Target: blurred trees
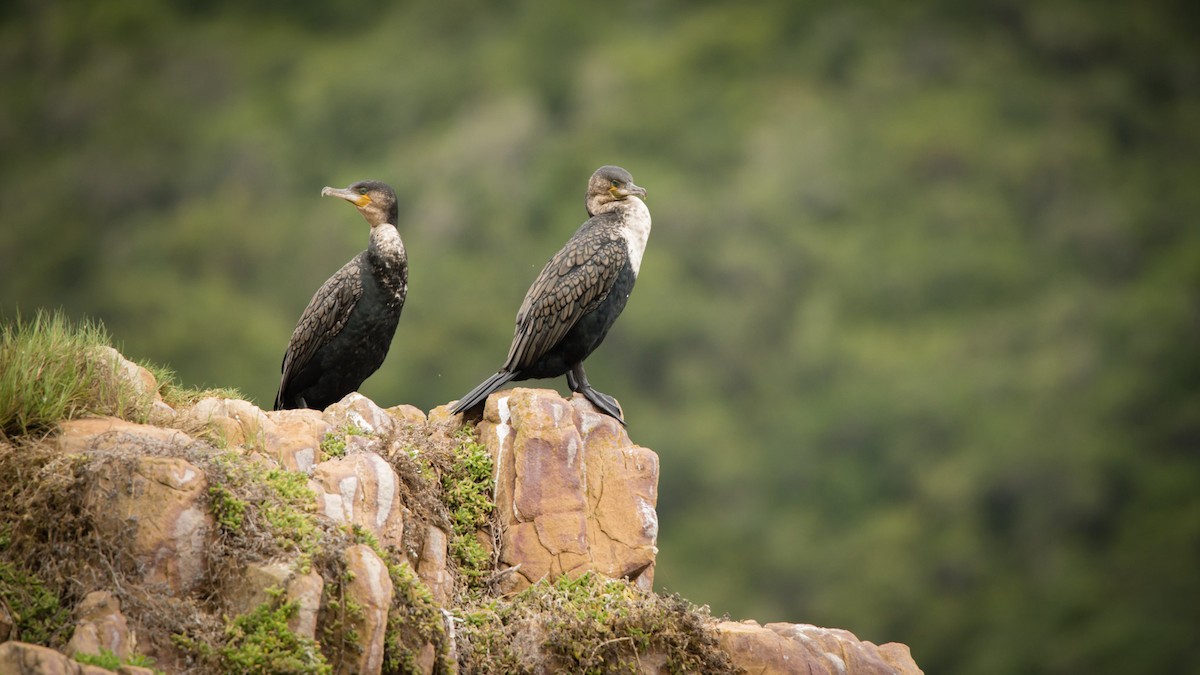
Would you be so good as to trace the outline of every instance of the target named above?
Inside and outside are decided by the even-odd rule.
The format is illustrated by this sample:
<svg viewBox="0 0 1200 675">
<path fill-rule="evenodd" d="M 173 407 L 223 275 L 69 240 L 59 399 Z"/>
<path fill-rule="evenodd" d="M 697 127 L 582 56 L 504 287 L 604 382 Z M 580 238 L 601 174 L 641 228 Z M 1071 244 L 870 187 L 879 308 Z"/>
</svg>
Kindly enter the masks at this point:
<svg viewBox="0 0 1200 675">
<path fill-rule="evenodd" d="M 873 641 L 904 641 L 929 673 L 1188 671 L 1200 668 L 1192 646 L 1200 620 L 1200 284 L 1200 80 L 1195 11 L 1183 3 L 985 2 L 687 4 L 663 0 L 589 7 L 547 2 L 403 4 L 384 11 L 368 3 L 192 2 L 171 5 L 65 0 L 0 9 L 0 313 L 56 307 L 102 319 L 130 356 L 168 363 L 190 384 L 236 386 L 265 406 L 272 399 L 285 340 L 314 289 L 366 243 L 366 228 L 350 208 L 318 197 L 320 188 L 374 176 L 396 186 L 412 265 L 409 301 L 387 364 L 363 389 L 385 405 L 408 401 L 427 409 L 459 396 L 502 362 L 520 298 L 541 265 L 583 219 L 585 178 L 601 163 L 622 164 L 647 188 L 655 225 L 638 288 L 624 316 L 588 367 L 594 383 L 626 406 L 632 438 L 662 455 L 660 586 L 739 617 L 836 625 Z"/>
</svg>

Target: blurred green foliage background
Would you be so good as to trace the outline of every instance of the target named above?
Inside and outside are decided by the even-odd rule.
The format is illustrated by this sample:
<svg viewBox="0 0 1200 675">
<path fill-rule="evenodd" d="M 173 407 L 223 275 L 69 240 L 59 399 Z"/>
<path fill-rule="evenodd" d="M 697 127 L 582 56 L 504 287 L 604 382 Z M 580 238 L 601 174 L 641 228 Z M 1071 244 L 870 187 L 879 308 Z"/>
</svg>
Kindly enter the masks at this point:
<svg viewBox="0 0 1200 675">
<path fill-rule="evenodd" d="M 382 405 L 410 402 L 427 410 L 461 395 L 503 362 L 520 298 L 543 263 L 584 219 L 583 187 L 597 165 L 622 164 L 647 188 L 656 226 L 627 312 L 587 366 L 593 383 L 625 405 L 633 440 L 661 454 L 659 587 L 736 617 L 844 627 L 871 641 L 904 641 L 928 673 L 1200 672 L 1200 212 L 1200 24 L 1194 4 L 919 0 L 905 3 L 808 1 L 567 3 L 546 1 L 395 3 L 240 0 L 19 1 L 0 7 L 0 315 L 54 307 L 103 320 L 127 355 L 171 365 L 188 385 L 234 386 L 269 407 L 285 342 L 314 289 L 367 242 L 367 226 L 346 204 L 318 197 L 320 187 L 376 177 L 396 186 L 411 264 L 409 300 L 387 363 L 363 388 Z"/>
</svg>

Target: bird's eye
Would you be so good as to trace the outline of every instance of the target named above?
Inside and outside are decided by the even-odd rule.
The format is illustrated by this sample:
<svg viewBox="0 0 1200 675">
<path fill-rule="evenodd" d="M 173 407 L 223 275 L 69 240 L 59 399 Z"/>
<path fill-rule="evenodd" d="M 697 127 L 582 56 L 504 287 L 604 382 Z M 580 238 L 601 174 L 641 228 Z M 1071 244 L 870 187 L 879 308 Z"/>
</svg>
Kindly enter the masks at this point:
<svg viewBox="0 0 1200 675">
<path fill-rule="evenodd" d="M 615 179 L 611 180 L 611 185 L 614 187 L 619 187 L 620 185 L 620 181 Z"/>
<path fill-rule="evenodd" d="M 366 195 L 368 191 L 368 189 L 364 186 L 365 187 L 359 187 L 356 191 L 361 195 Z"/>
</svg>

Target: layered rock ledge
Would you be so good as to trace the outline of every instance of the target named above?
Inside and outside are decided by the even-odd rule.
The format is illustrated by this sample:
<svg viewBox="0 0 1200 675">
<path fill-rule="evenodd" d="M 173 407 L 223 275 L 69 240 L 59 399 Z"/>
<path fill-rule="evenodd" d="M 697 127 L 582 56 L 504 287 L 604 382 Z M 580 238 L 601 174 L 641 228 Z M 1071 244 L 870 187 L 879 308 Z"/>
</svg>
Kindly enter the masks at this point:
<svg viewBox="0 0 1200 675">
<path fill-rule="evenodd" d="M 0 478 L 25 474 L 30 482 L 16 493 L 24 520 L 5 520 L 13 551 L 68 559 L 37 558 L 22 566 L 0 562 L 0 673 L 44 674 L 113 672 L 71 659 L 78 655 L 113 656 L 123 673 L 150 673 L 139 661 L 165 673 L 220 672 L 253 650 L 236 651 L 262 623 L 292 641 L 291 653 L 312 667 L 273 661 L 256 667 L 303 672 L 471 672 L 473 661 L 459 650 L 520 634 L 523 645 L 484 645 L 533 673 L 570 670 L 561 653 L 536 643 L 553 615 L 483 638 L 466 633 L 488 598 L 523 598 L 557 579 L 612 578 L 626 584 L 628 597 L 652 597 L 658 528 L 656 512 L 659 463 L 655 452 L 632 443 L 625 429 L 578 396 L 565 400 L 554 391 L 518 388 L 491 395 L 480 421 L 467 424 L 441 407 L 427 415 L 409 405 L 384 409 L 357 393 L 323 411 L 264 412 L 245 400 L 208 398 L 176 411 L 157 400 L 153 426 L 114 418 L 66 420 L 48 440 L 0 444 Z M 862 642 L 849 632 L 806 625 L 721 621 L 700 615 L 701 645 L 717 652 L 724 669 L 750 673 L 921 673 L 905 645 Z M 461 519 L 440 500 L 456 491 L 455 452 L 482 446 L 493 468 L 483 493 L 495 510 L 473 531 L 463 532 Z M 651 640 L 641 649 L 630 639 L 637 673 L 670 672 L 675 657 Z M 59 615 L 42 618 L 17 600 L 47 587 L 68 603 Z M 487 564 L 470 585 L 459 548 L 475 545 Z M 119 370 L 153 391 L 148 373 L 130 363 Z M 49 508 L 68 509 L 59 522 L 34 523 Z M 40 533 L 54 544 L 41 547 L 26 533 Z M 37 464 L 23 474 L 22 461 Z"/>
</svg>

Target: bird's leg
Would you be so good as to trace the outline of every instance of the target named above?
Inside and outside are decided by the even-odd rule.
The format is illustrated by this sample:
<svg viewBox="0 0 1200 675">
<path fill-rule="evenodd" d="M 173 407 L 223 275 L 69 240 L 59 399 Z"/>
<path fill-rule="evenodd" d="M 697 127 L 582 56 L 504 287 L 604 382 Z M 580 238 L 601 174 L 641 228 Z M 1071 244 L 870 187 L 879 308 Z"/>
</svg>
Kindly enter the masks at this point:
<svg viewBox="0 0 1200 675">
<path fill-rule="evenodd" d="M 582 363 L 575 363 L 567 373 L 568 385 L 571 391 L 581 393 L 597 408 L 602 412 L 612 417 L 625 426 L 621 409 L 614 398 L 596 390 L 589 384 Z"/>
</svg>

